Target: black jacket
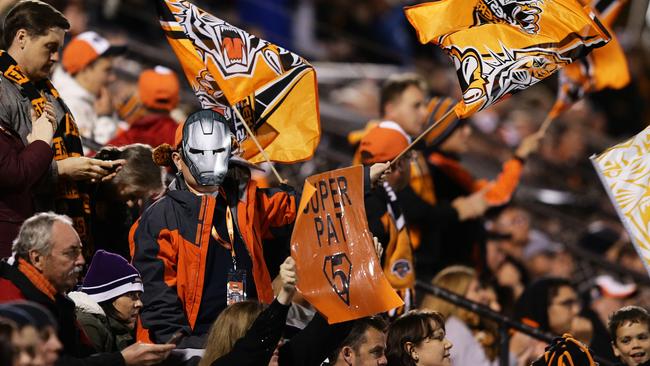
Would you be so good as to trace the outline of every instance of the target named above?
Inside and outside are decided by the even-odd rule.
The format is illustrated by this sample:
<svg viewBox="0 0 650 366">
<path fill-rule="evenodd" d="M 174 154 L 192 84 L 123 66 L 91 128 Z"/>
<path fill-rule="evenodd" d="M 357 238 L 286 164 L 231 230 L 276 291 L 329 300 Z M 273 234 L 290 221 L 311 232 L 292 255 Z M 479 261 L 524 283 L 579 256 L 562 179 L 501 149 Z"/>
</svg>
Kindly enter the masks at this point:
<svg viewBox="0 0 650 366">
<path fill-rule="evenodd" d="M 288 312 L 290 306 L 285 306 L 274 300 L 272 304 L 261 313 L 243 338 L 239 339 L 229 353 L 214 361 L 210 366 L 248 366 L 267 365 L 282 335 Z M 330 325 L 318 312 L 307 326 L 279 348 L 279 364 L 283 366 L 304 365 L 302 366 L 320 365 L 334 349 L 338 347 L 340 342 L 346 338 L 351 329 L 353 322 L 347 322 Z"/>
<path fill-rule="evenodd" d="M 456 198 L 468 196 L 472 193 L 463 187 L 444 171 L 427 161 L 427 172 L 432 180 L 435 200 L 435 205 L 428 204 L 409 186 L 397 193 L 409 230 L 419 230 L 421 237 L 419 246 L 416 250 L 416 265 L 419 278 L 431 278 L 439 271 L 448 265 L 457 264 L 467 265 L 478 268 L 483 268 L 485 233 L 482 220 L 472 220 L 460 221 L 456 210 L 451 204 Z M 451 160 L 458 158 L 447 155 Z"/>
</svg>

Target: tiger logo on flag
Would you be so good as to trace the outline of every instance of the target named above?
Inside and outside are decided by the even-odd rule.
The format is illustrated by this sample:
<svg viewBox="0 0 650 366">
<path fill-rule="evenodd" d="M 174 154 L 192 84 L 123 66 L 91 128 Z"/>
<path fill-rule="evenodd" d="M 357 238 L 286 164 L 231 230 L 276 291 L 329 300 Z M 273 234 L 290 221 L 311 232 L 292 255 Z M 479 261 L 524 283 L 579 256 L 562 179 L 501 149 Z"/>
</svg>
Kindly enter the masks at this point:
<svg viewBox="0 0 650 366">
<path fill-rule="evenodd" d="M 476 105 L 479 109 L 496 101 L 505 96 L 527 88 L 548 77 L 558 69 L 570 63 L 570 58 L 562 57 L 559 53 L 540 48 L 520 49 L 509 49 L 502 44 L 502 53 L 497 53 L 489 49 L 489 55 L 481 55 L 477 49 L 473 48 L 462 49 L 452 46 L 447 50 L 455 65 L 462 90 L 464 91 L 463 100 L 468 105 Z"/>
<path fill-rule="evenodd" d="M 465 118 L 502 99 L 533 85 L 574 61 L 584 57 L 596 48 L 604 46 L 612 38 L 593 13 L 574 0 L 439 0 L 407 7 L 405 11 L 407 18 L 416 30 L 421 43 L 431 42 L 442 48 L 450 57 L 456 68 L 464 99 L 453 109 L 459 118 Z"/>
<path fill-rule="evenodd" d="M 236 76 L 252 76 L 260 54 L 269 67 L 278 75 L 291 68 L 305 62 L 300 57 L 282 48 L 254 36 L 218 18 L 214 17 L 197 7 L 187 7 L 172 15 L 177 17 L 179 23 L 187 33 L 205 63 L 210 60 L 217 65 L 222 76 L 226 79 Z"/>
<path fill-rule="evenodd" d="M 537 34 L 540 28 L 539 23 L 540 17 L 542 10 L 540 6 L 543 0 L 527 0 L 523 1 L 507 0 L 482 0 L 477 3 L 475 10 L 475 25 L 479 25 L 493 23 L 506 23 L 518 27 L 524 32 L 530 34 Z"/>
<path fill-rule="evenodd" d="M 313 155 L 320 138 L 316 73 L 313 67 L 303 58 L 281 47 L 253 35 L 205 11 L 188 1 L 178 0 L 157 0 L 157 6 L 161 26 L 172 48 L 180 61 L 187 79 L 203 108 L 213 109 L 225 115 L 230 122 L 241 148 L 240 152 L 242 157 L 252 162 L 266 160 L 260 149 L 264 150 L 270 160 L 288 163 L 309 159 Z M 249 139 L 249 134 L 255 137 L 255 143 Z"/>
</svg>

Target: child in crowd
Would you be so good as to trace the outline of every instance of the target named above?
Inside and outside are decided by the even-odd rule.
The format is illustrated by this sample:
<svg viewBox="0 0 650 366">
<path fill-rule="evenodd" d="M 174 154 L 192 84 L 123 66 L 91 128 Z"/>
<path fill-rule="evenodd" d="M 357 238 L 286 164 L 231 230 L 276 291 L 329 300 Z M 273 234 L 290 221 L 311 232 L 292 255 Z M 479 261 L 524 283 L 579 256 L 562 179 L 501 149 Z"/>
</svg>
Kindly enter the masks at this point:
<svg viewBox="0 0 650 366">
<path fill-rule="evenodd" d="M 612 341 L 612 345 L 614 353 L 622 362 L 625 366 L 646 366 L 650 365 L 650 314 L 644 309 L 638 306 L 626 306 L 614 312 L 610 318 L 608 326 Z"/>
</svg>

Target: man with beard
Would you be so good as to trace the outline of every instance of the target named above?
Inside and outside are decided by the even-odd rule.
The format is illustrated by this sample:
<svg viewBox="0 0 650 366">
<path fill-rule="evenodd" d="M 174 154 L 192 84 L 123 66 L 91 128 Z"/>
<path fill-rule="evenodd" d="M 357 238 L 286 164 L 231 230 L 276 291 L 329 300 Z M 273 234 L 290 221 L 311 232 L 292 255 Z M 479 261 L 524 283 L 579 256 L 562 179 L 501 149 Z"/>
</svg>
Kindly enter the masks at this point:
<svg viewBox="0 0 650 366">
<path fill-rule="evenodd" d="M 82 253 L 82 244 L 68 217 L 47 212 L 35 215 L 25 221 L 13 246 L 14 256 L 10 261 L 0 262 L 0 303 L 17 300 L 26 300 L 35 302 L 47 308 L 57 318 L 59 325 L 58 336 L 63 345 L 63 352 L 56 365 L 146 365 L 158 363 L 166 358 L 174 345 L 135 344 L 119 352 L 96 354 L 89 358 L 95 352 L 83 331 L 79 329 L 75 314 L 75 305 L 66 294 L 75 287 L 85 263 Z"/>
</svg>

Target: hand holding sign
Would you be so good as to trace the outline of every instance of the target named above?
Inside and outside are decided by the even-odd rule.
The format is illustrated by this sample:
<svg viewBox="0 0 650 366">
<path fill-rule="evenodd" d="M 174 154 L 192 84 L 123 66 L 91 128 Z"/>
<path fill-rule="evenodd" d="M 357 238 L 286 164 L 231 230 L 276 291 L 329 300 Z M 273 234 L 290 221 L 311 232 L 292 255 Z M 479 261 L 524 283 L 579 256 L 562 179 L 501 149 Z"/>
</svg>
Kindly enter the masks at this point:
<svg viewBox="0 0 650 366">
<path fill-rule="evenodd" d="M 327 172 L 310 177 L 306 180 L 291 241 L 292 257 L 296 259 L 297 272 L 300 279 L 298 290 L 331 324 L 355 319 L 387 311 L 402 305 L 402 301 L 385 278 L 379 262 L 367 224 L 363 198 L 363 172 L 361 165 Z"/>
<path fill-rule="evenodd" d="M 291 302 L 295 294 L 297 281 L 296 266 L 295 260 L 291 257 L 287 257 L 283 263 L 280 267 L 280 271 L 279 276 L 282 283 L 282 287 L 277 297 L 278 302 L 284 305 L 289 305 Z"/>
</svg>

